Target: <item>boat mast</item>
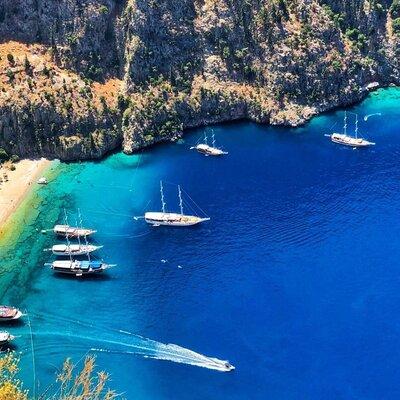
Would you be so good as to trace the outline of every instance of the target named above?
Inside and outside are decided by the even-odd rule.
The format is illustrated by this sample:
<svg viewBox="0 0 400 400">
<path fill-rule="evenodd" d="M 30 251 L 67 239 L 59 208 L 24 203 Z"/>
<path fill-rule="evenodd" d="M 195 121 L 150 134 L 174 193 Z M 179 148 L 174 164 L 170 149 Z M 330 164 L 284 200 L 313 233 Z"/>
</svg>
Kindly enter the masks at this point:
<svg viewBox="0 0 400 400">
<path fill-rule="evenodd" d="M 162 181 L 160 181 L 160 188 L 161 198 L 162 208 L 162 212 L 165 213 L 166 208 L 166 204 L 164 199 L 163 186 Z"/>
<path fill-rule="evenodd" d="M 214 130 L 212 130 L 212 147 L 216 148 L 215 147 L 215 137 Z"/>
<path fill-rule="evenodd" d="M 73 260 L 72 261 L 71 247 L 68 235 L 68 220 L 66 210 L 64 207 L 64 214 L 65 224 L 67 227 L 66 235 L 67 247 L 68 252 L 71 264 L 72 264 Z"/>
<path fill-rule="evenodd" d="M 205 129 L 204 136 L 204 141 L 207 146 L 208 142 L 207 132 Z"/>
<path fill-rule="evenodd" d="M 355 137 L 357 140 L 358 132 L 358 114 L 356 114 L 355 130 Z"/>
<path fill-rule="evenodd" d="M 178 186 L 179 202 L 180 210 L 182 216 L 183 214 L 183 203 L 181 189 L 179 184 Z"/>
<path fill-rule="evenodd" d="M 344 118 L 344 135 L 347 135 L 347 111 L 345 111 Z"/>
<path fill-rule="evenodd" d="M 88 244 L 87 235 L 85 234 L 84 236 L 86 248 L 87 252 L 86 253 L 89 262 L 91 261 L 90 256 Z M 81 213 L 79 208 L 78 210 L 79 220 L 80 224 L 80 228 L 83 230 L 82 218 Z M 79 235 L 78 236 L 79 238 Z"/>
<path fill-rule="evenodd" d="M 78 238 L 79 250 L 81 250 L 81 244 L 80 235 L 78 235 Z M 77 219 L 76 222 L 76 226 L 79 226 L 78 223 Z"/>
</svg>

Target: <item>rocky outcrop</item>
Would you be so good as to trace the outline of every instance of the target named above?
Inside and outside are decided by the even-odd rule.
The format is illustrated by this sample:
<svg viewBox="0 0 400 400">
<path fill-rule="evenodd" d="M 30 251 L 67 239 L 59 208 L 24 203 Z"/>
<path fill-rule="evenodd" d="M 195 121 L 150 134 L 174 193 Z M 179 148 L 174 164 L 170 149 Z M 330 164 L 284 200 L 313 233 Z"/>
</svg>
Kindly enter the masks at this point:
<svg viewBox="0 0 400 400">
<path fill-rule="evenodd" d="M 400 6 L 391 0 L 211 0 L 68 0 L 58 3 L 51 0 L 4 0 L 0 5 L 0 41 L 17 40 L 29 43 L 42 43 L 56 69 L 75 74 L 76 83 L 66 82 L 64 86 L 74 86 L 69 113 L 62 112 L 66 99 L 50 104 L 46 97 L 15 104 L 0 103 L 0 144 L 10 152 L 25 155 L 31 152 L 69 159 L 98 157 L 120 145 L 129 154 L 147 145 L 180 136 L 185 128 L 244 118 L 263 123 L 297 125 L 304 123 L 313 115 L 339 105 L 346 105 L 359 100 L 366 94 L 366 84 L 376 80 L 382 85 L 400 82 L 398 55 L 399 49 Z M 111 77 L 121 83 L 107 95 L 107 82 Z M 92 92 L 98 105 L 92 108 L 85 90 L 96 87 Z M 15 90 L 15 84 L 8 82 L 7 92 Z"/>
</svg>

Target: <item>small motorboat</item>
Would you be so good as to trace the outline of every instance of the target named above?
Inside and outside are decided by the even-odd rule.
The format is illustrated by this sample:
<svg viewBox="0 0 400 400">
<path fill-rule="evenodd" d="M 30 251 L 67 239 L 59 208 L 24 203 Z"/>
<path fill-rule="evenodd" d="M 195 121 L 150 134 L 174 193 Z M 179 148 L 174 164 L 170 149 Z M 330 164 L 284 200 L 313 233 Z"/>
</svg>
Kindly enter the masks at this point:
<svg viewBox="0 0 400 400">
<path fill-rule="evenodd" d="M 8 306 L 0 305 L 0 322 L 11 321 L 17 320 L 23 316 L 23 313 L 18 309 L 17 308 Z"/>
<path fill-rule="evenodd" d="M 52 269 L 56 272 L 65 274 L 74 275 L 78 277 L 85 275 L 91 275 L 101 273 L 106 270 L 110 268 L 115 265 L 107 264 L 101 261 L 83 260 L 57 260 L 50 264 L 45 265 L 50 265 Z"/>
<path fill-rule="evenodd" d="M 44 177 L 42 177 L 38 179 L 37 183 L 43 185 L 47 185 L 48 183 L 47 179 Z"/>
<path fill-rule="evenodd" d="M 61 236 L 71 238 L 75 238 L 88 236 L 93 234 L 97 232 L 96 230 L 70 226 L 71 225 L 55 225 L 53 229 L 54 232 L 57 236 Z"/>
<path fill-rule="evenodd" d="M 2 346 L 6 345 L 10 342 L 16 338 L 8 332 L 6 331 L 0 331 L 0 346 Z"/>
<path fill-rule="evenodd" d="M 226 372 L 230 372 L 235 370 L 235 368 L 232 364 L 227 361 L 224 366 L 225 366 Z"/>
<path fill-rule="evenodd" d="M 87 244 L 58 244 L 52 246 L 51 250 L 54 255 L 61 256 L 76 256 L 83 255 L 94 252 L 95 251 L 103 247 L 104 246 L 98 246 Z"/>
</svg>

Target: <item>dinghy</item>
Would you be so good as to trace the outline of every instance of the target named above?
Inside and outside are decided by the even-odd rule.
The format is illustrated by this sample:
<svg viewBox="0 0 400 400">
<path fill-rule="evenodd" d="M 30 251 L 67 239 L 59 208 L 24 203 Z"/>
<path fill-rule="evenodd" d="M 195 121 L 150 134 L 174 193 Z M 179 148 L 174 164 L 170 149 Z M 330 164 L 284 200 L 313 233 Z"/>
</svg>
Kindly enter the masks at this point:
<svg viewBox="0 0 400 400">
<path fill-rule="evenodd" d="M 3 322 L 17 320 L 23 316 L 22 312 L 18 309 L 17 308 L 8 306 L 0 305 L 0 322 Z"/>
<path fill-rule="evenodd" d="M 200 217 L 192 215 L 185 215 L 183 211 L 183 202 L 181 190 L 180 186 L 178 186 L 178 192 L 180 209 L 181 213 L 174 213 L 166 212 L 166 204 L 164 198 L 163 185 L 160 181 L 160 187 L 162 208 L 162 212 L 146 212 L 144 217 L 146 222 L 151 225 L 156 226 L 161 226 L 159 225 L 167 226 L 184 227 L 191 226 L 210 220 L 210 218 L 206 217 Z"/>
<path fill-rule="evenodd" d="M 38 179 L 37 183 L 43 185 L 47 185 L 48 183 L 47 179 L 44 177 L 42 177 Z"/>
<path fill-rule="evenodd" d="M 0 331 L 0 346 L 2 346 L 6 345 L 10 342 L 16 338 L 9 333 L 10 332 L 4 331 Z"/>
</svg>

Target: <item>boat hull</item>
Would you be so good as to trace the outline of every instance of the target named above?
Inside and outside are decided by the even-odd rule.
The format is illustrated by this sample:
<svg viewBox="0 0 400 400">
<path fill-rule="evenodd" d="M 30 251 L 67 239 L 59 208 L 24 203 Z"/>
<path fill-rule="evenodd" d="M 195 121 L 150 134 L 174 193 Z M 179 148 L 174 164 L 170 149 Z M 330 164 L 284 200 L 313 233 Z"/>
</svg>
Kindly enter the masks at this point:
<svg viewBox="0 0 400 400">
<path fill-rule="evenodd" d="M 16 338 L 9 333 L 5 331 L 1 331 L 3 332 L 0 332 L 0 346 L 2 346 L 6 345 L 10 342 Z"/>
<path fill-rule="evenodd" d="M 97 232 L 96 231 L 96 230 L 73 227 L 66 225 L 56 225 L 53 229 L 54 233 L 58 236 L 62 237 L 75 238 L 89 236 Z"/>
<path fill-rule="evenodd" d="M 199 145 L 195 147 L 198 152 L 207 156 L 220 156 L 228 154 L 228 153 L 220 149 L 216 148 L 206 145 Z"/>
<path fill-rule="evenodd" d="M 80 261 L 77 260 L 73 261 L 56 261 L 51 264 L 51 268 L 55 272 L 63 274 L 72 275 L 79 277 L 86 275 L 92 275 L 101 273 L 110 268 L 110 265 L 104 263 L 99 261 Z"/>
<path fill-rule="evenodd" d="M 375 145 L 375 143 L 367 141 L 363 139 L 357 139 L 349 136 L 338 134 L 335 134 L 331 135 L 331 141 L 335 143 L 350 147 L 357 148 L 363 148 Z"/>
<path fill-rule="evenodd" d="M 184 227 L 193 226 L 209 220 L 209 218 L 202 218 L 195 216 L 190 216 L 172 213 L 165 213 L 149 212 L 145 214 L 145 221 L 149 224 L 155 226 L 165 226 Z"/>
<path fill-rule="evenodd" d="M 72 246 L 65 246 L 65 250 L 58 250 L 55 245 L 54 247 L 53 245 L 52 252 L 53 254 L 57 256 L 76 256 L 85 255 L 89 253 L 91 253 L 101 248 L 103 246 L 91 246 L 93 245 L 85 246 L 87 245 L 81 246 L 75 246 L 77 247 L 70 245 Z"/>
<path fill-rule="evenodd" d="M 0 323 L 3 322 L 15 321 L 22 317 L 23 313 L 19 310 L 13 307 L 4 306 L 0 306 Z"/>
</svg>

